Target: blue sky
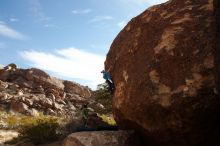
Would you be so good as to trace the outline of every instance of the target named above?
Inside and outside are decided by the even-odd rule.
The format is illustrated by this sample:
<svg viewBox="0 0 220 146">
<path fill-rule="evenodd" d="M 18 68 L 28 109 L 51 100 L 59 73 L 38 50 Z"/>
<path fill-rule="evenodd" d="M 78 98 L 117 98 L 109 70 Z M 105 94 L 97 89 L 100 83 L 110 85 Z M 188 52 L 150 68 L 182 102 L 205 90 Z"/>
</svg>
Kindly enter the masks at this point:
<svg viewBox="0 0 220 146">
<path fill-rule="evenodd" d="M 36 67 L 44 70 L 52 75 L 63 79 L 72 80 L 95 89 L 96 85 L 104 81 L 100 72 L 104 67 L 104 60 L 112 42 L 122 28 L 126 25 L 129 20 L 139 14 L 150 6 L 161 3 L 167 0 L 112 0 L 108 1 L 102 0 L 36 0 L 1 0 L 0 7 L 0 64 L 5 65 L 12 63 L 16 63 L 19 67 L 24 68 Z"/>
</svg>

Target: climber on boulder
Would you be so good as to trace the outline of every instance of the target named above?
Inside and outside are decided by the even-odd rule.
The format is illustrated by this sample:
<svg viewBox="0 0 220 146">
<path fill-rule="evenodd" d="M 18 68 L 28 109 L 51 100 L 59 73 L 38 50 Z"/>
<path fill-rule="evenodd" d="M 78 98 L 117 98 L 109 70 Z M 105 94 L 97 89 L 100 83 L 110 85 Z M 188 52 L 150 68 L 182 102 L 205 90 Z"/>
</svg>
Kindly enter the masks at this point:
<svg viewBox="0 0 220 146">
<path fill-rule="evenodd" d="M 108 88 L 111 93 L 113 94 L 114 90 L 115 89 L 114 84 L 110 75 L 107 71 L 104 70 L 100 73 L 103 73 L 103 77 L 106 81 L 107 85 L 108 83 Z"/>
</svg>

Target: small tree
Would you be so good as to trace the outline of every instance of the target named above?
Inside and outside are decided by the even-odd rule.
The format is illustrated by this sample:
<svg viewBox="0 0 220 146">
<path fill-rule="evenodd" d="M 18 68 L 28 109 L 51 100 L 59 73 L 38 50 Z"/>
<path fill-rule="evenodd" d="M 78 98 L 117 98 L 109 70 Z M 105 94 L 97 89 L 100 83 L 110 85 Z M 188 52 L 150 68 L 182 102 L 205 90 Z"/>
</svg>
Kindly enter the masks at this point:
<svg viewBox="0 0 220 146">
<path fill-rule="evenodd" d="M 105 83 L 101 84 L 100 83 L 97 87 L 97 91 L 96 89 L 93 93 L 94 98 L 98 100 L 101 99 L 110 99 L 112 96 L 108 89 L 108 85 Z"/>
<path fill-rule="evenodd" d="M 98 110 L 97 108 L 97 112 L 104 114 L 111 114 L 112 112 L 112 95 L 108 89 L 108 85 L 105 83 L 101 84 L 100 83 L 97 87 L 97 90 L 93 91 L 93 97 L 92 95 L 93 99 L 94 99 L 99 103 L 101 103 L 105 108 L 106 109 Z"/>
</svg>

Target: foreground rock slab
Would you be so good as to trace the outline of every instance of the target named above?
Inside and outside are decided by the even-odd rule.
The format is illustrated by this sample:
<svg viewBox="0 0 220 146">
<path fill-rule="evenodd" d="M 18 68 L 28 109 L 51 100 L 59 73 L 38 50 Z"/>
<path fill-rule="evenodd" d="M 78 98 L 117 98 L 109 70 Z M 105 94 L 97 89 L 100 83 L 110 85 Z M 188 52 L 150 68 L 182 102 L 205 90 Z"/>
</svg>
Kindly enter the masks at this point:
<svg viewBox="0 0 220 146">
<path fill-rule="evenodd" d="M 133 132 L 123 131 L 96 131 L 92 132 L 82 132 L 74 133 L 68 136 L 63 142 L 61 146 L 138 146 L 140 145 L 138 141 L 135 137 Z"/>
</svg>

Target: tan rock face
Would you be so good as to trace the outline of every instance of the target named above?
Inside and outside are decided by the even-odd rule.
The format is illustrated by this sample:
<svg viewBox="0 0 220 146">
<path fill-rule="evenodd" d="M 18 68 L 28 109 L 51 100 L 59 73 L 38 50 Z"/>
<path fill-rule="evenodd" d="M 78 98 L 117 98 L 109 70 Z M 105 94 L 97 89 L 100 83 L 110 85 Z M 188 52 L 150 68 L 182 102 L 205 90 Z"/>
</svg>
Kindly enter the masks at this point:
<svg viewBox="0 0 220 146">
<path fill-rule="evenodd" d="M 105 67 L 111 74 L 115 83 L 116 89 L 113 100 L 114 115 L 120 127 L 126 129 L 133 128 L 140 132 L 145 140 L 149 145 L 158 146 L 188 146 L 200 144 L 208 146 L 207 142 L 212 145 L 220 145 L 218 137 L 220 130 L 216 128 L 220 121 L 218 117 L 220 110 L 219 87 L 220 62 L 219 59 L 219 38 L 217 42 L 216 40 L 219 36 L 219 27 L 217 27 L 215 22 L 219 16 L 219 12 L 213 5 L 213 0 L 190 0 L 184 1 L 176 0 L 172 0 L 164 4 L 152 7 L 130 21 L 126 27 L 121 31 L 114 41 L 106 58 Z M 214 11 L 216 11 L 216 17 L 214 17 Z"/>
</svg>

